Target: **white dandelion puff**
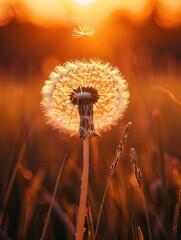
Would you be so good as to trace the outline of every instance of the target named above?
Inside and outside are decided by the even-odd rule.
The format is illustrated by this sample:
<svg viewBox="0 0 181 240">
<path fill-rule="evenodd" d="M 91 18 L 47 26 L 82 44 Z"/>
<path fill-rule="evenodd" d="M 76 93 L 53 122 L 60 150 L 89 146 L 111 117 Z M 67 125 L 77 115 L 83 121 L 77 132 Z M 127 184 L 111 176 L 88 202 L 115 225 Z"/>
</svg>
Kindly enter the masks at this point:
<svg viewBox="0 0 181 240">
<path fill-rule="evenodd" d="M 99 135 L 103 132 L 109 130 L 121 120 L 128 105 L 129 93 L 126 81 L 120 73 L 118 68 L 112 67 L 109 63 L 99 60 L 88 60 L 67 62 L 62 66 L 57 66 L 54 72 L 50 73 L 49 80 L 46 81 L 41 93 L 42 97 L 41 105 L 49 124 L 60 131 L 68 134 L 71 136 L 80 136 L 84 138 L 88 135 L 92 136 Z"/>
</svg>

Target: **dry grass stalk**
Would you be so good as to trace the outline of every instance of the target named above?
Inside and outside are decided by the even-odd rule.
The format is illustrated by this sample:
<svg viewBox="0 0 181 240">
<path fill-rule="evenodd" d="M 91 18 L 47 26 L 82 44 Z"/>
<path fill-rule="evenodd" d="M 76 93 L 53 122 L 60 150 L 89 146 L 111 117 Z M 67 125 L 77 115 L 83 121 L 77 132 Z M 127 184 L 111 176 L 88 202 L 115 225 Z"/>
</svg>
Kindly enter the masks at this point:
<svg viewBox="0 0 181 240">
<path fill-rule="evenodd" d="M 7 210 L 5 210 L 10 196 L 14 182 L 18 172 L 21 168 L 22 167 L 22 163 L 27 146 L 27 142 L 26 139 L 23 141 L 18 154 L 16 163 L 14 167 L 11 175 L 10 178 L 9 182 L 6 189 L 5 194 L 3 201 L 3 209 L 2 213 L 0 217 L 0 225 L 2 225 L 4 224 L 5 212 Z M 27 136 L 28 140 L 31 137 L 34 129 L 35 123 L 37 119 L 37 115 L 35 115 L 34 118 L 34 120 L 31 125 L 28 131 Z"/>
<path fill-rule="evenodd" d="M 95 232 L 95 240 L 96 240 L 97 235 L 100 221 L 102 211 L 104 203 L 108 188 L 111 177 L 112 176 L 109 176 L 106 186 L 104 192 L 100 207 L 98 215 L 96 227 Z"/>
<path fill-rule="evenodd" d="M 21 147 L 18 157 L 17 162 L 15 166 L 11 175 L 11 177 L 8 185 L 7 188 L 3 202 L 4 209 L 5 208 L 6 208 L 9 198 L 14 182 L 18 171 L 20 166 L 21 166 L 21 161 L 22 163 L 23 158 L 26 148 L 26 141 L 24 141 Z M 4 213 L 3 211 L 1 221 L 1 225 L 3 225 L 4 219 L 5 215 L 4 217 Z"/>
<path fill-rule="evenodd" d="M 159 226 L 165 237 L 165 239 L 168 235 L 168 234 L 160 219 L 160 218 L 157 212 L 154 208 L 154 205 L 153 207 L 150 203 L 149 204 L 147 200 L 147 205 L 151 214 L 153 215 L 151 216 L 154 216 L 156 220 L 157 225 Z"/>
<path fill-rule="evenodd" d="M 6 205 L 8 201 L 11 191 L 16 175 L 18 171 L 19 167 L 24 155 L 26 148 L 26 141 L 24 141 L 20 150 L 20 151 L 17 161 L 16 165 L 13 170 L 13 172 L 11 176 L 10 181 L 8 185 L 4 200 L 4 204 Z"/>
<path fill-rule="evenodd" d="M 142 231 L 140 227 L 138 227 L 137 230 L 138 236 L 138 240 L 144 240 L 143 234 Z"/>
<path fill-rule="evenodd" d="M 175 239 L 177 239 L 178 227 L 179 219 L 179 215 L 181 218 L 180 214 L 181 206 L 181 190 L 180 188 L 179 193 L 178 200 L 176 204 L 174 215 L 174 218 L 172 230 L 173 239 L 177 240 Z"/>
<path fill-rule="evenodd" d="M 122 135 L 120 142 L 116 151 L 116 152 L 115 156 L 114 161 L 111 166 L 111 176 L 112 176 L 116 168 L 119 161 L 120 160 L 124 145 L 126 141 L 130 131 L 132 124 L 133 123 L 129 122 L 128 123 L 125 128 Z"/>
<path fill-rule="evenodd" d="M 155 89 L 160 91 L 168 95 L 174 102 L 180 106 L 181 106 L 181 101 L 178 100 L 172 92 L 167 89 L 164 88 L 160 86 L 155 85 L 154 88 Z"/>
<path fill-rule="evenodd" d="M 131 149 L 130 158 L 133 166 L 133 170 L 137 181 L 141 191 L 141 196 L 143 203 L 143 205 L 145 213 L 147 223 L 149 238 L 149 240 L 153 239 L 152 238 L 152 236 L 150 224 L 148 213 L 148 210 L 146 200 L 143 189 L 142 182 L 142 176 L 141 171 L 138 166 L 137 157 L 136 153 L 134 148 Z"/>
<path fill-rule="evenodd" d="M 128 123 L 125 128 L 121 137 L 121 138 L 120 142 L 116 151 L 115 157 L 110 169 L 111 169 L 110 174 L 107 181 L 103 196 L 100 207 L 99 211 L 98 216 L 96 227 L 95 234 L 95 240 L 98 232 L 98 231 L 101 215 L 104 203 L 108 188 L 110 181 L 112 176 L 115 171 L 119 161 L 121 158 L 124 146 L 130 131 L 132 124 L 133 123 L 129 122 Z"/>
<path fill-rule="evenodd" d="M 155 109 L 153 112 L 153 116 L 155 131 L 157 147 L 157 155 L 159 167 L 159 172 L 161 173 L 162 185 L 162 195 L 164 207 L 166 213 L 167 201 L 166 185 L 165 168 L 165 163 L 163 155 L 164 153 L 162 138 L 162 131 L 161 126 L 160 113 L 159 109 Z"/>
<path fill-rule="evenodd" d="M 88 230 L 88 240 L 93 240 L 95 239 L 94 232 L 93 220 L 92 215 L 92 210 L 90 204 L 90 203 L 91 202 L 87 201 L 87 207 L 86 211 L 87 209 L 86 213 L 88 224 L 89 229 Z"/>
<path fill-rule="evenodd" d="M 65 227 L 66 233 L 66 240 L 73 239 L 74 239 L 75 234 L 73 222 L 70 220 L 69 216 L 65 212 L 58 202 L 57 203 L 56 198 L 53 204 L 53 209 L 56 214 L 58 218 Z M 42 188 L 42 196 L 46 203 L 50 205 L 52 197 L 48 191 L 44 188 Z"/>
<path fill-rule="evenodd" d="M 55 199 L 55 198 L 57 191 L 60 179 L 64 165 L 67 158 L 67 154 L 66 153 L 62 164 L 59 171 L 56 182 L 52 197 L 50 203 L 49 209 L 47 215 L 47 216 L 43 230 L 41 238 L 41 240 L 44 240 L 45 238 L 46 233 L 50 218 L 52 209 Z"/>
<path fill-rule="evenodd" d="M 140 188 L 141 188 L 142 184 L 142 177 L 140 168 L 138 166 L 137 157 L 134 147 L 133 149 L 132 147 L 130 156 L 133 167 L 133 169 L 135 176 Z"/>
<path fill-rule="evenodd" d="M 34 211 L 35 211 L 37 204 L 37 200 L 38 194 L 41 188 L 45 175 L 45 170 L 43 169 L 39 169 L 36 174 L 31 180 L 30 185 L 26 191 L 25 194 L 22 206 L 22 212 L 19 225 L 18 239 L 24 239 L 27 233 L 27 230 L 30 223 L 32 219 Z"/>
<path fill-rule="evenodd" d="M 133 240 L 138 240 L 138 235 L 137 231 L 136 224 L 134 216 L 132 216 L 132 228 L 133 236 Z"/>
</svg>

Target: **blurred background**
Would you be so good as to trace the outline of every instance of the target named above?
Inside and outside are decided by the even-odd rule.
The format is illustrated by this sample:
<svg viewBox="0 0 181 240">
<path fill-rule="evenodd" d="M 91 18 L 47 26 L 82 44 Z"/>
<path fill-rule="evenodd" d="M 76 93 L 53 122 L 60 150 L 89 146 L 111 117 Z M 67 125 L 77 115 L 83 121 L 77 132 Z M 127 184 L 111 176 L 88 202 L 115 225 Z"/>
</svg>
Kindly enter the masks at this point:
<svg viewBox="0 0 181 240">
<path fill-rule="evenodd" d="M 80 24 L 92 24 L 95 28 L 96 32 L 95 36 L 87 39 L 86 46 L 86 58 L 100 58 L 118 67 L 127 80 L 130 91 L 130 102 L 124 118 L 111 132 L 103 134 L 101 138 L 92 138 L 91 143 L 89 200 L 92 214 L 92 226 L 95 228 L 100 205 L 112 162 L 124 128 L 127 122 L 131 121 L 133 125 L 125 147 L 123 155 L 109 186 L 100 223 L 97 239 L 133 239 L 132 226 L 133 215 L 137 226 L 141 226 L 144 239 L 148 239 L 147 226 L 139 187 L 135 179 L 130 159 L 130 148 L 134 147 L 137 153 L 139 166 L 142 173 L 144 194 L 146 198 L 151 225 L 153 239 L 179 239 L 181 232 L 180 228 L 179 191 L 181 184 L 181 51 L 181 0 L 113 0 L 109 1 L 99 0 L 0 0 L 0 114 L 1 118 L 0 135 L 0 239 L 40 239 L 47 211 L 59 169 L 67 152 L 68 156 L 63 170 L 47 233 L 47 239 L 73 239 L 75 231 L 77 209 L 79 200 L 82 165 L 82 151 L 81 140 L 62 135 L 47 125 L 42 115 L 40 107 L 40 92 L 45 80 L 56 65 L 61 64 L 68 60 L 82 59 L 83 55 L 83 39 L 72 39 L 72 29 Z M 85 239 L 91 239 L 88 229 L 85 234 Z M 87 220 L 86 227 L 90 227 Z"/>
</svg>

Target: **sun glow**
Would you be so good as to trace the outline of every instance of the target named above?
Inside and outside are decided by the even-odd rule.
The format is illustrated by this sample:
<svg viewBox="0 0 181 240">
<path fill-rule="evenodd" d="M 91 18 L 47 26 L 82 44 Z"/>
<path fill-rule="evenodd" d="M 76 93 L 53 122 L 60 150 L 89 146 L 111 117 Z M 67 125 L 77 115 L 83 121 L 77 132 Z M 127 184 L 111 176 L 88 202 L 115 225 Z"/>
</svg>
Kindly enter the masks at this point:
<svg viewBox="0 0 181 240">
<path fill-rule="evenodd" d="M 72 0 L 75 2 L 81 4 L 89 4 L 95 2 L 95 0 Z"/>
<path fill-rule="evenodd" d="M 34 1 L 30 0 L 0 0 L 0 25 L 10 21 L 14 13 L 16 14 L 15 18 L 25 19 L 36 24 L 45 25 L 57 25 L 61 23 L 68 24 L 90 24 L 95 25 L 101 21 L 109 17 L 113 13 L 117 11 L 135 22 L 142 22 L 149 17 L 156 7 L 157 11 L 156 15 L 156 21 L 160 24 L 167 26 L 175 25 L 181 22 L 180 18 L 181 8 L 181 0 L 176 0 L 172 1 L 168 0 L 153 1 L 149 0 L 113 0 L 109 1 L 101 0 L 44 0 L 38 0 Z M 13 6 L 9 11 L 7 6 L 10 1 Z M 13 8 L 16 11 L 12 11 Z"/>
<path fill-rule="evenodd" d="M 113 12 L 118 9 L 128 11 L 128 14 L 135 14 L 140 17 L 142 17 L 143 10 L 147 4 L 149 0 L 128 0 L 130 1 L 122 0 L 118 1 L 118 0 L 107 1 L 103 0 L 95 1 L 97 0 L 61 0 L 63 1 L 55 0 L 38 0 L 34 1 L 28 0 L 19 0 L 24 7 L 27 11 L 27 16 L 31 21 L 42 24 L 48 24 L 62 22 L 66 23 L 89 24 L 95 24 L 99 22 L 107 17 Z"/>
</svg>

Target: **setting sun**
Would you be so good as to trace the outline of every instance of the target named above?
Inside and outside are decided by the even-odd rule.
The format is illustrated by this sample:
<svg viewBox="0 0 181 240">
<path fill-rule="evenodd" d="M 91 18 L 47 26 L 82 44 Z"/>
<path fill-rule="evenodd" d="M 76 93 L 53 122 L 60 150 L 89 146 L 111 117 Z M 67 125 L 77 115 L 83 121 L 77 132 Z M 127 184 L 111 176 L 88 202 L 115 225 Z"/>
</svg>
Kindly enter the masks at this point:
<svg viewBox="0 0 181 240">
<path fill-rule="evenodd" d="M 94 0 L 74 0 L 74 2 L 81 4 L 88 4 L 96 1 Z"/>
</svg>

